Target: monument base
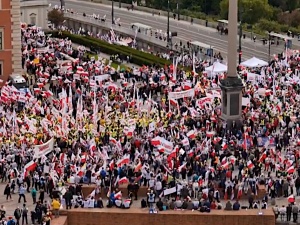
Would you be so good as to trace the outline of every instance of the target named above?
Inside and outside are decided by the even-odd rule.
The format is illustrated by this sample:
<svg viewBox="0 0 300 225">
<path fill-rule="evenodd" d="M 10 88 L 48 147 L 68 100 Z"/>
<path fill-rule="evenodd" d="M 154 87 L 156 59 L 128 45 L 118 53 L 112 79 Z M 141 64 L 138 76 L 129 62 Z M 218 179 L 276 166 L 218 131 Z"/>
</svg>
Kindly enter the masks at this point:
<svg viewBox="0 0 300 225">
<path fill-rule="evenodd" d="M 220 85 L 222 92 L 222 110 L 221 119 L 227 122 L 227 126 L 231 126 L 234 121 L 238 127 L 242 125 L 242 90 L 244 86 L 241 79 L 237 77 L 227 77 L 227 78 L 220 81 Z"/>
</svg>

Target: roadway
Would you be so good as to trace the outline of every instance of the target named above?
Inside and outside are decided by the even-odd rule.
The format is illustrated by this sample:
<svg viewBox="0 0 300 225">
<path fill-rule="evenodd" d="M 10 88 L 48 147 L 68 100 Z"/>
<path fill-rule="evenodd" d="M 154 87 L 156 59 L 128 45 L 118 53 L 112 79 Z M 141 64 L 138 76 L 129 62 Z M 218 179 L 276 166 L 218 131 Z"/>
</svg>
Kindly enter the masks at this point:
<svg viewBox="0 0 300 225">
<path fill-rule="evenodd" d="M 173 43 L 179 43 L 180 39 L 184 43 L 187 41 L 198 41 L 214 47 L 216 53 L 220 51 L 225 60 L 227 57 L 227 49 L 228 37 L 225 35 L 220 35 L 215 29 L 195 24 L 191 25 L 188 21 L 180 21 L 170 18 L 170 31 L 177 31 L 178 37 L 173 38 Z M 161 30 L 166 33 L 167 27 L 167 17 L 163 16 L 153 15 L 150 13 L 139 11 L 129 11 L 124 8 L 119 8 L 116 2 L 114 9 L 114 14 L 115 18 L 120 18 L 121 26 L 129 28 L 131 23 L 135 23 L 138 22 L 150 26 L 155 30 Z M 94 14 L 100 15 L 100 17 L 106 16 L 107 21 L 111 21 L 111 6 L 102 4 L 85 1 L 75 0 L 65 0 L 65 7 L 79 13 Z M 263 45 L 261 41 L 254 42 L 249 38 L 242 39 L 242 57 L 244 61 L 254 56 L 262 59 L 268 61 L 269 56 L 268 51 L 268 45 Z M 275 55 L 284 51 L 284 46 L 282 42 L 279 46 L 271 45 L 271 59 Z M 60 5 L 60 0 L 48 0 L 53 5 Z M 298 44 L 294 41 L 293 45 Z"/>
</svg>

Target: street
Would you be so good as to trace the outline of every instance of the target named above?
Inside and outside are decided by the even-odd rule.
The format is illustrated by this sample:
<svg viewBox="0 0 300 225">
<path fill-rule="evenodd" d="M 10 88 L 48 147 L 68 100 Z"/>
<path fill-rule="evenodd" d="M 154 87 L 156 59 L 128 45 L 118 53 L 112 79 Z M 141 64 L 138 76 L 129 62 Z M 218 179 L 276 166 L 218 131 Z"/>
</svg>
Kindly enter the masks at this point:
<svg viewBox="0 0 300 225">
<path fill-rule="evenodd" d="M 215 29 L 194 24 L 192 25 L 186 21 L 182 21 L 174 20 L 170 12 L 170 32 L 178 32 L 178 37 L 173 38 L 173 43 L 179 43 L 180 39 L 184 42 L 189 41 L 198 41 L 214 47 L 216 53 L 220 52 L 225 60 L 227 56 L 227 35 L 221 35 Z M 133 10 L 135 11 L 129 11 L 124 8 L 119 8 L 117 3 L 115 4 L 114 13 L 116 19 L 120 18 L 121 26 L 129 28 L 131 23 L 136 23 L 138 22 L 152 27 L 154 31 L 158 29 L 166 33 L 167 27 L 167 17 L 155 15 L 149 13 Z M 75 0 L 67 0 L 65 7 L 79 13 L 93 14 L 94 13 L 101 16 L 107 15 L 106 16 L 107 21 L 111 21 L 111 6 L 97 3 L 87 2 Z M 242 56 L 243 60 L 251 58 L 254 56 L 268 61 L 269 56 L 268 51 L 268 45 L 263 45 L 261 40 L 254 42 L 249 38 L 247 38 L 242 40 Z M 279 46 L 271 45 L 271 59 L 273 55 L 284 51 L 283 40 Z M 53 5 L 60 5 L 59 0 L 50 0 L 49 2 Z M 292 45 L 298 44 L 295 39 Z"/>
</svg>

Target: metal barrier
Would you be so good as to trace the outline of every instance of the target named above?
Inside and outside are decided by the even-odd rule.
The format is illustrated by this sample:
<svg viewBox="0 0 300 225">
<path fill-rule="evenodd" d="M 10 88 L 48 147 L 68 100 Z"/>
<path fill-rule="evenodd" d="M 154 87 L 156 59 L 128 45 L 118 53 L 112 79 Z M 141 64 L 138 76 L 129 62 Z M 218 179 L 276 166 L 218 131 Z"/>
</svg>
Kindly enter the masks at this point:
<svg viewBox="0 0 300 225">
<path fill-rule="evenodd" d="M 164 47 L 166 48 L 167 44 L 167 42 L 159 40 L 155 37 L 146 35 L 138 32 L 136 34 L 136 31 L 132 29 L 116 25 L 112 25 L 110 22 L 104 21 L 106 22 L 101 21 L 101 19 L 96 19 L 91 15 L 89 15 L 83 16 L 83 14 L 77 13 L 65 13 L 65 17 L 66 19 L 70 19 L 74 21 L 78 21 L 78 23 L 84 23 L 89 24 L 107 29 L 108 30 L 112 29 L 118 33 L 125 34 L 133 38 L 136 37 L 136 39 L 139 39 L 146 42 L 152 43 L 159 46 Z"/>
</svg>

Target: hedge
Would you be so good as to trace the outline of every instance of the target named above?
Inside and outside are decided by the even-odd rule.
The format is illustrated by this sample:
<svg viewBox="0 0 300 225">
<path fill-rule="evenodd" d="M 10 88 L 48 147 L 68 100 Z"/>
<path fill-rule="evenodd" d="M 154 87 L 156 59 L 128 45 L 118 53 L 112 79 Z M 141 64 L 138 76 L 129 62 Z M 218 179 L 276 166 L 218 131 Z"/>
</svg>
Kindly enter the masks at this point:
<svg viewBox="0 0 300 225">
<path fill-rule="evenodd" d="M 161 66 L 167 65 L 171 65 L 171 61 L 164 59 L 148 53 L 142 52 L 140 51 L 129 47 L 110 44 L 106 42 L 96 38 L 78 35 L 63 31 L 60 35 L 58 31 L 51 31 L 50 34 L 52 34 L 52 37 L 61 38 L 67 38 L 73 42 L 77 44 L 85 46 L 90 48 L 92 46 L 98 48 L 100 48 L 100 51 L 106 54 L 111 55 L 118 54 L 120 55 L 131 56 L 131 61 L 132 63 L 140 66 L 157 64 Z"/>
</svg>

